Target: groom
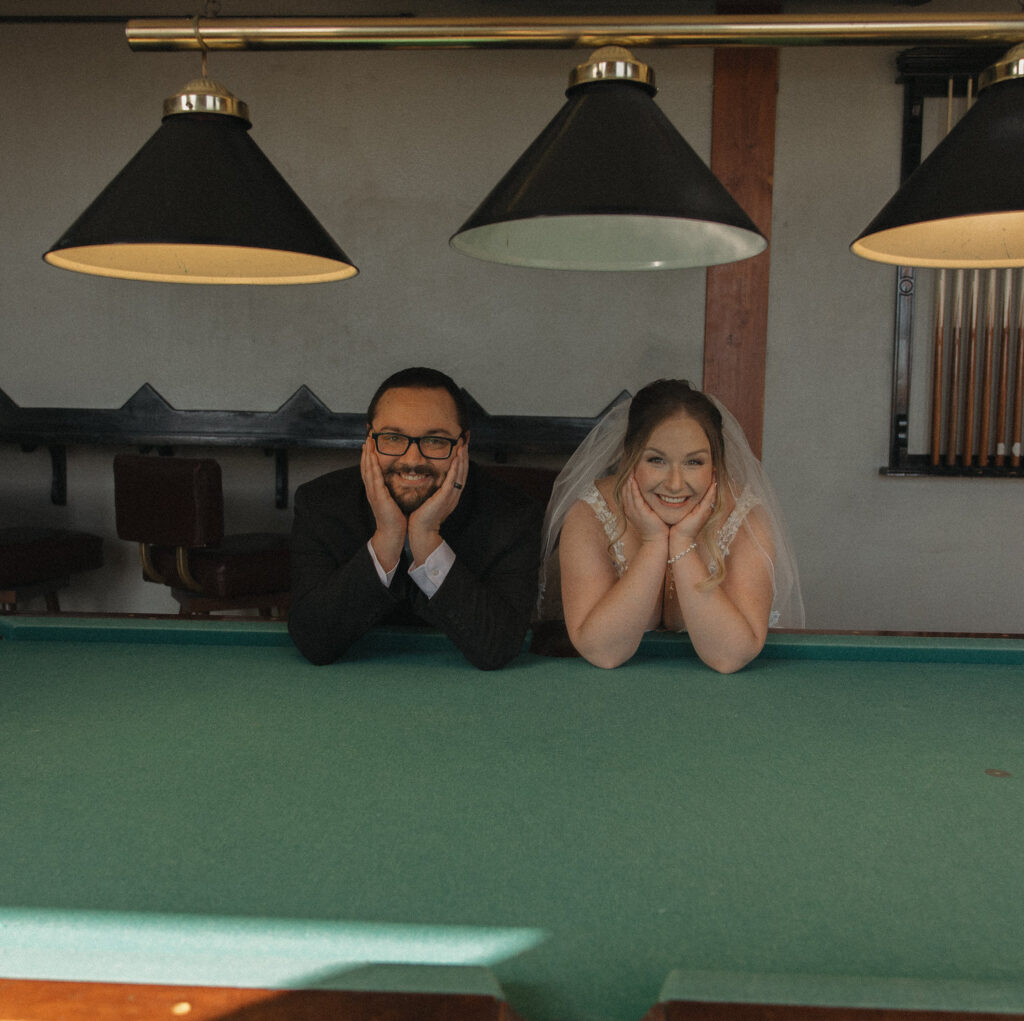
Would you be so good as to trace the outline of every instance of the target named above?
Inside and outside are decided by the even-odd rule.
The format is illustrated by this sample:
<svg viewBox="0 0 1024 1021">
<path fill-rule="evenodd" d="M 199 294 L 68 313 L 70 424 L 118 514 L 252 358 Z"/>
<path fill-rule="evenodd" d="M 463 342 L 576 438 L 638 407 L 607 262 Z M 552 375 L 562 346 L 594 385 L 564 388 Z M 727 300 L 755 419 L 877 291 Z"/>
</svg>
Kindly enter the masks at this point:
<svg viewBox="0 0 1024 1021">
<path fill-rule="evenodd" d="M 436 370 L 418 367 L 397 372 L 382 383 L 370 403 L 360 465 L 330 473 L 297 488 L 292 536 L 292 591 L 288 627 L 295 644 L 309 660 L 320 665 L 336 661 L 364 633 L 377 624 L 427 624 L 443 630 L 472 664 L 484 670 L 502 667 L 520 651 L 536 596 L 541 509 L 523 494 L 472 465 L 468 458 L 469 432 L 464 394 L 451 378 Z"/>
</svg>

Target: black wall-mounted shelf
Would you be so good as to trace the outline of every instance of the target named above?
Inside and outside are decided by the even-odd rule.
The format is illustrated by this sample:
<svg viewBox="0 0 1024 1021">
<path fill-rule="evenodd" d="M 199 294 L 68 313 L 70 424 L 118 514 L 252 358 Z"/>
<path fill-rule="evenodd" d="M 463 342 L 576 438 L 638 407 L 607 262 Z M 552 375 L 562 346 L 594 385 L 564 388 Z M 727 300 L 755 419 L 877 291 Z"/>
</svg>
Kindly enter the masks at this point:
<svg viewBox="0 0 1024 1021">
<path fill-rule="evenodd" d="M 0 442 L 19 444 L 25 451 L 47 446 L 52 464 L 51 501 L 62 506 L 67 502 L 67 446 L 129 446 L 169 453 L 179 446 L 258 447 L 275 457 L 275 503 L 280 509 L 288 506 L 288 451 L 297 448 L 359 449 L 366 436 L 366 412 L 332 412 L 308 387 L 302 386 L 274 412 L 174 409 L 150 384 L 145 384 L 119 409 L 97 409 L 20 407 L 0 389 Z M 499 464 L 530 456 L 567 454 L 574 450 L 604 413 L 630 394 L 623 391 L 595 417 L 490 415 L 464 390 L 471 409 L 472 451 L 491 455 Z"/>
</svg>

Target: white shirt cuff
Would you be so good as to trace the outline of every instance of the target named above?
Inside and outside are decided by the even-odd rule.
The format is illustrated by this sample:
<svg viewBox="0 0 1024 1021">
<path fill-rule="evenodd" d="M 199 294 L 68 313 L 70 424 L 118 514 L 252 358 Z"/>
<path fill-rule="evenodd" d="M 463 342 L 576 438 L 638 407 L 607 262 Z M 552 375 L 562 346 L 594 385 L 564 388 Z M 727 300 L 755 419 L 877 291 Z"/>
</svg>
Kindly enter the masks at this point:
<svg viewBox="0 0 1024 1021">
<path fill-rule="evenodd" d="M 372 544 L 372 540 L 367 541 L 367 548 L 381 583 L 387 588 L 389 588 L 397 570 L 398 564 L 389 571 L 385 571 L 377 558 Z"/>
<path fill-rule="evenodd" d="M 442 542 L 426 559 L 424 563 L 409 570 L 409 576 L 424 593 L 428 599 L 432 597 L 442 585 L 456 559 L 454 552 L 446 542 Z"/>
</svg>

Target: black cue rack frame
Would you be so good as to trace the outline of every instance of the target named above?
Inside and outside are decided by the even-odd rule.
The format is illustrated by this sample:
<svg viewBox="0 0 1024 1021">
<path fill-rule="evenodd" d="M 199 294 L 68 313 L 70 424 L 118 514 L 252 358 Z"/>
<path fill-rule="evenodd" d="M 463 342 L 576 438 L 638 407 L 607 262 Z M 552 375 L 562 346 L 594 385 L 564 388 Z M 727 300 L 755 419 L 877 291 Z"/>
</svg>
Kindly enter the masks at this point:
<svg viewBox="0 0 1024 1021">
<path fill-rule="evenodd" d="M 21 407 L 0 389 L 0 442 L 18 444 L 25 453 L 46 446 L 51 460 L 51 502 L 57 505 L 67 505 L 67 449 L 70 445 L 135 447 L 144 453 L 173 454 L 176 447 L 237 447 L 260 448 L 275 461 L 275 507 L 285 509 L 289 501 L 288 466 L 289 451 L 299 448 L 359 449 L 366 437 L 366 413 L 333 413 L 307 386 L 302 386 L 274 412 L 175 409 L 147 382 L 120 409 L 93 409 Z M 462 390 L 469 406 L 474 453 L 484 453 L 500 465 L 536 455 L 565 455 L 572 452 L 606 411 L 631 395 L 624 390 L 594 417 L 491 415 L 466 391 Z"/>
<path fill-rule="evenodd" d="M 948 97 L 951 80 L 955 97 L 966 97 L 968 83 L 1007 52 L 1007 46 L 965 46 L 961 47 L 918 47 L 901 52 L 897 58 L 897 82 L 904 88 L 900 180 L 905 181 L 921 162 L 925 99 Z M 889 461 L 879 474 L 897 477 L 924 476 L 1008 478 L 1024 478 L 1024 468 L 1005 465 L 933 465 L 929 454 L 909 454 L 909 418 L 912 344 L 916 276 L 914 267 L 898 266 L 896 284 Z"/>
</svg>

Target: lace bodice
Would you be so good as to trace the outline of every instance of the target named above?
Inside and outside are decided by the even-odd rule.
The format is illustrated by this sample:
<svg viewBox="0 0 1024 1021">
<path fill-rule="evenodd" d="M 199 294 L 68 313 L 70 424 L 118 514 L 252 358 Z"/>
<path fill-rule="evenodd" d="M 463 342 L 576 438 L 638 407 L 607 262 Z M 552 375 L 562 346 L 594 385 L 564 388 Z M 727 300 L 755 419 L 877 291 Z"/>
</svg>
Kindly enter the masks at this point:
<svg viewBox="0 0 1024 1021">
<path fill-rule="evenodd" d="M 616 516 L 595 485 L 591 484 L 580 498 L 590 506 L 603 527 L 610 544 L 610 549 L 617 574 L 621 577 L 628 566 Z M 718 532 L 716 540 L 723 557 L 727 556 L 732 543 L 745 518 L 757 504 L 756 497 L 745 488 L 737 500 L 734 508 Z M 709 571 L 713 573 L 717 567 L 713 563 L 708 565 Z"/>
<path fill-rule="evenodd" d="M 627 566 L 622 539 L 617 523 L 616 516 L 593 483 L 583 494 L 581 499 L 590 506 L 603 527 L 606 535 L 611 544 L 611 552 L 617 573 L 621 577 Z"/>
</svg>

